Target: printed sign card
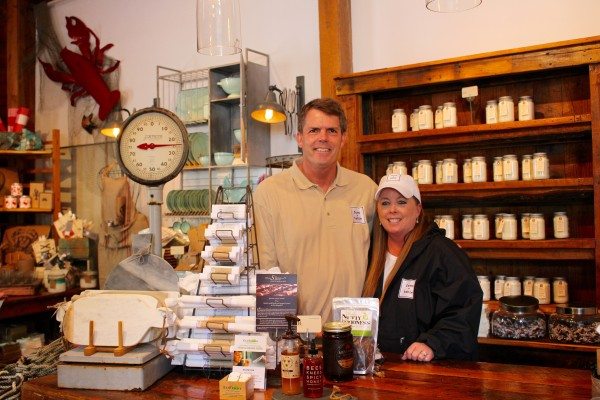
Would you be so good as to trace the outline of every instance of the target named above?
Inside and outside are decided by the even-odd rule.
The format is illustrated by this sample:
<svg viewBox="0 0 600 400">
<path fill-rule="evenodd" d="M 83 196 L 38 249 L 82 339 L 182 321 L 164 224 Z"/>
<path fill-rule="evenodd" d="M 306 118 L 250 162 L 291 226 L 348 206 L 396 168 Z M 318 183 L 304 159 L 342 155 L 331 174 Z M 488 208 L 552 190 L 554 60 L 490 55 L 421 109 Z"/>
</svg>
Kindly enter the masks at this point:
<svg viewBox="0 0 600 400">
<path fill-rule="evenodd" d="M 233 372 L 246 373 L 251 374 L 254 379 L 254 389 L 266 389 L 266 368 L 267 334 L 250 334 L 244 335 L 240 334 L 234 336 L 233 355 Z"/>
<path fill-rule="evenodd" d="M 284 315 L 296 315 L 297 311 L 297 275 L 293 274 L 256 274 L 256 328 L 257 332 L 285 332 L 288 326 Z"/>
</svg>

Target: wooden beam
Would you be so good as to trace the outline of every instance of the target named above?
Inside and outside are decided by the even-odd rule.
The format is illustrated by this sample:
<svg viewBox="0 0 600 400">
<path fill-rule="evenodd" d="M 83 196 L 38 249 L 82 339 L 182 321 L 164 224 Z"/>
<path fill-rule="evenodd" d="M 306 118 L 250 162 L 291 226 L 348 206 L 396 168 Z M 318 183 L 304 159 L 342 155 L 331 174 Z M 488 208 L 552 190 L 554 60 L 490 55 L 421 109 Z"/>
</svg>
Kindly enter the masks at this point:
<svg viewBox="0 0 600 400">
<path fill-rule="evenodd" d="M 19 0 L 6 0 L 7 11 L 6 9 L 7 17 L 6 23 L 7 41 L 6 45 L 7 57 L 7 103 L 8 107 L 18 107 L 20 101 L 23 97 L 22 90 L 22 83 L 23 79 L 21 65 L 22 64 L 23 50 L 22 41 L 23 33 L 21 29 L 26 2 Z"/>
</svg>

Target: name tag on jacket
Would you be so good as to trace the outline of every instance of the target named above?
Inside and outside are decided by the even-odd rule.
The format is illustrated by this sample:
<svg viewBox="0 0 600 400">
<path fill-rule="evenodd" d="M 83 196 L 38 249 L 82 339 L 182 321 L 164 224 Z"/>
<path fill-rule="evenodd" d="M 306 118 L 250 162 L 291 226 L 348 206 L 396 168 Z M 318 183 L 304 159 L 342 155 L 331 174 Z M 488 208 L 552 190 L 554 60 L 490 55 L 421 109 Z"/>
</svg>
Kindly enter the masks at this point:
<svg viewBox="0 0 600 400">
<path fill-rule="evenodd" d="M 364 208 L 361 206 L 357 207 L 351 207 L 351 211 L 353 220 L 353 224 L 354 223 L 364 224 L 367 223 L 365 215 Z"/>
<path fill-rule="evenodd" d="M 398 298 L 413 299 L 414 297 L 414 289 L 416 280 L 412 279 L 405 279 L 403 278 L 401 282 L 401 286 L 398 294 Z"/>
</svg>

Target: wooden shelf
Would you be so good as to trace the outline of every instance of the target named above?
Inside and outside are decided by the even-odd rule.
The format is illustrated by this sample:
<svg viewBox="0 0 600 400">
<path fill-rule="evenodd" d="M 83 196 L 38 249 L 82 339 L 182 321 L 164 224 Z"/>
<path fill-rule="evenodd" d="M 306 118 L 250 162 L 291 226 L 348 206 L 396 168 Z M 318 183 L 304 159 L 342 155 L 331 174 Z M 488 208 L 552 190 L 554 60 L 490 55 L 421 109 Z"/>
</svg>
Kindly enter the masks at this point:
<svg viewBox="0 0 600 400">
<path fill-rule="evenodd" d="M 477 342 L 481 345 L 505 346 L 510 347 L 520 347 L 532 349 L 539 349 L 552 350 L 594 353 L 600 348 L 600 346 L 575 344 L 561 343 L 554 342 L 547 340 L 522 340 L 506 339 L 491 337 L 479 337 Z"/>
<path fill-rule="evenodd" d="M 450 128 L 423 130 L 414 132 L 390 133 L 359 135 L 356 140 L 360 145 L 361 153 L 376 153 L 417 149 L 430 146 L 434 146 L 477 145 L 492 142 L 500 144 L 504 142 L 512 145 L 517 140 L 547 140 L 551 137 L 567 138 L 572 136 L 591 133 L 591 114 L 585 114 L 576 116 L 549 118 L 527 121 L 520 121 L 491 124 L 461 126 Z"/>
<path fill-rule="evenodd" d="M 7 213 L 50 213 L 54 210 L 50 209 L 30 208 L 18 208 L 12 209 L 0 208 L 0 212 Z"/>
<path fill-rule="evenodd" d="M 526 240 L 489 240 L 485 241 L 473 240 L 454 240 L 458 245 L 466 251 L 470 258 L 491 259 L 516 259 L 539 260 L 595 260 L 595 239 L 591 238 L 574 238 L 572 239 Z"/>
<path fill-rule="evenodd" d="M 0 155 L 11 156 L 51 156 L 52 154 L 52 150 L 50 149 L 47 149 L 43 150 L 28 151 L 8 150 L 0 150 Z"/>
</svg>

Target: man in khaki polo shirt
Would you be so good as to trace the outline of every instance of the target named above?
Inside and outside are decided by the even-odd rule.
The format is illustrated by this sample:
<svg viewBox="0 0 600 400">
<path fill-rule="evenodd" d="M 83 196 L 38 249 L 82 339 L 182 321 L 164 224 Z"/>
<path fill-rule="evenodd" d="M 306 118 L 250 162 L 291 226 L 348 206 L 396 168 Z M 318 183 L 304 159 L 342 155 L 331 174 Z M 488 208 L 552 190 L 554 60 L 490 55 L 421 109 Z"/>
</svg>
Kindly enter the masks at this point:
<svg viewBox="0 0 600 400">
<path fill-rule="evenodd" d="M 360 297 L 365 278 L 371 229 L 375 207 L 374 196 L 377 186 L 368 176 L 341 167 L 337 161 L 342 147 L 346 142 L 347 121 L 343 110 L 337 101 L 330 99 L 315 99 L 304 106 L 299 115 L 299 127 L 296 138 L 303 155 L 288 169 L 267 179 L 258 185 L 253 197 L 261 268 L 281 267 L 281 271 L 298 274 L 299 314 L 320 314 L 325 322 L 331 320 L 331 300 L 335 297 Z"/>
</svg>

